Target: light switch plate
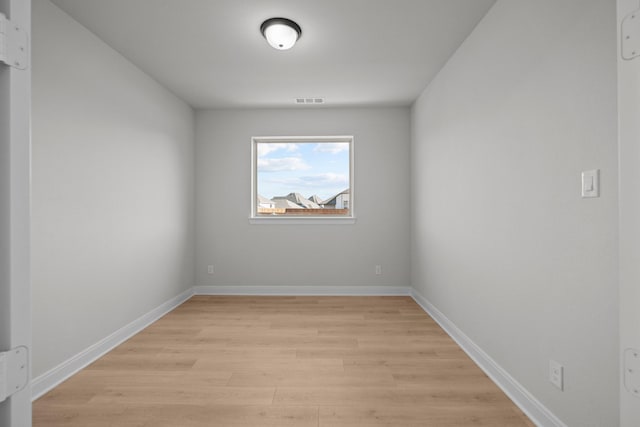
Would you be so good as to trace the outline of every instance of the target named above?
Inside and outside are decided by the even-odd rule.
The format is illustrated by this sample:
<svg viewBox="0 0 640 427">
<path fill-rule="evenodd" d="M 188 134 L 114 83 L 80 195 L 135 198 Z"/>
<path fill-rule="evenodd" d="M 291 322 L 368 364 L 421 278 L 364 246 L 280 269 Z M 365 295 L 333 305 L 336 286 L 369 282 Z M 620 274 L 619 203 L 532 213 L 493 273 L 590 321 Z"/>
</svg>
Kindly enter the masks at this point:
<svg viewBox="0 0 640 427">
<path fill-rule="evenodd" d="M 596 170 L 582 171 L 582 198 L 589 198 L 600 197 L 599 169 L 594 169 Z"/>
</svg>

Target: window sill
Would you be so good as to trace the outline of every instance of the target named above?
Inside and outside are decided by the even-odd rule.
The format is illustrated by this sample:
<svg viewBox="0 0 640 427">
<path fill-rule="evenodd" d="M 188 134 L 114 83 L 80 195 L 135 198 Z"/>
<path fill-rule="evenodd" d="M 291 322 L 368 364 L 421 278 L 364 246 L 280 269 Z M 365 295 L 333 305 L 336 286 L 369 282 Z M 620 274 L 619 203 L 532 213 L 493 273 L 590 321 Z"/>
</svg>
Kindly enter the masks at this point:
<svg viewBox="0 0 640 427">
<path fill-rule="evenodd" d="M 347 225 L 356 223 L 356 218 L 354 217 L 343 218 L 337 217 L 328 218 L 324 217 L 275 217 L 253 218 L 249 218 L 249 224 L 256 225 L 260 224 L 279 225 Z"/>
</svg>

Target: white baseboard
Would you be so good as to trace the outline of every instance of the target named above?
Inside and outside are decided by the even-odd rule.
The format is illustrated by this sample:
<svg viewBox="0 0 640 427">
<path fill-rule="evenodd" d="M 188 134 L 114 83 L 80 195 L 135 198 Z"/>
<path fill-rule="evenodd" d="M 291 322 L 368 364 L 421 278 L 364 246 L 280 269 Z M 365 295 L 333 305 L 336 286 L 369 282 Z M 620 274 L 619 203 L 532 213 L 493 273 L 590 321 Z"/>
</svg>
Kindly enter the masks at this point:
<svg viewBox="0 0 640 427">
<path fill-rule="evenodd" d="M 35 400 L 123 342 L 142 330 L 187 300 L 194 295 L 209 295 L 302 296 L 306 295 L 339 296 L 411 296 L 454 340 L 475 362 L 511 399 L 537 425 L 543 427 L 568 427 L 532 395 L 442 313 L 418 292 L 409 287 L 379 286 L 197 286 L 187 290 L 144 315 L 54 368 L 32 380 L 32 400 Z"/>
<path fill-rule="evenodd" d="M 411 287 L 385 286 L 196 286 L 194 289 L 194 295 L 232 295 L 275 296 L 411 296 Z"/>
<path fill-rule="evenodd" d="M 188 299 L 193 295 L 193 288 L 190 288 L 125 326 L 64 362 L 43 374 L 33 379 L 31 383 L 32 393 L 32 400 L 35 400 L 67 379 L 114 348 L 151 324 L 167 313 L 174 309 Z"/>
<path fill-rule="evenodd" d="M 194 295 L 288 295 L 295 296 L 299 295 L 372 296 L 411 296 L 411 288 L 407 287 L 379 286 L 197 286 L 187 290 L 156 308 L 57 366 L 32 380 L 31 384 L 32 394 L 32 401 L 37 399 L 126 340 L 139 332 L 181 304 Z"/>
<path fill-rule="evenodd" d="M 503 391 L 538 427 L 568 427 L 530 393 L 504 369 L 467 336 L 450 320 L 423 296 L 412 288 L 412 297 L 445 331 Z"/>
</svg>

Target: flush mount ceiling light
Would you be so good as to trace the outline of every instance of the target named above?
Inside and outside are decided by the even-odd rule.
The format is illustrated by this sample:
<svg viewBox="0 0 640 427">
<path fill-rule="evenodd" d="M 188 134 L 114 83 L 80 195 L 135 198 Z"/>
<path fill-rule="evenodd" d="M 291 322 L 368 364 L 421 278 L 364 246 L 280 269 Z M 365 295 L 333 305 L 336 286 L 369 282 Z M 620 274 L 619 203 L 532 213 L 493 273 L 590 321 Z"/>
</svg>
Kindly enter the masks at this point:
<svg viewBox="0 0 640 427">
<path fill-rule="evenodd" d="M 302 31 L 300 26 L 295 22 L 286 18 L 270 18 L 263 22 L 260 28 L 261 32 L 269 44 L 274 48 L 280 50 L 286 50 L 291 48 L 301 36 Z"/>
</svg>

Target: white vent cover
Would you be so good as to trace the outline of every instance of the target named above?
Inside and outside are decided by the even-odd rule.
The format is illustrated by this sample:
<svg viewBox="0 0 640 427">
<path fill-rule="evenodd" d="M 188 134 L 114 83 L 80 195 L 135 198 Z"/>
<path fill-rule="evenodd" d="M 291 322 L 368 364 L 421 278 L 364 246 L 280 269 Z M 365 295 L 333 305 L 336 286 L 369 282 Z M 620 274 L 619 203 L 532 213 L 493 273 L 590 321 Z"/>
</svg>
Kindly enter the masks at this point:
<svg viewBox="0 0 640 427">
<path fill-rule="evenodd" d="M 315 105 L 322 104 L 326 103 L 324 98 L 315 97 L 313 98 L 296 98 L 296 104 L 305 105 Z"/>
</svg>

